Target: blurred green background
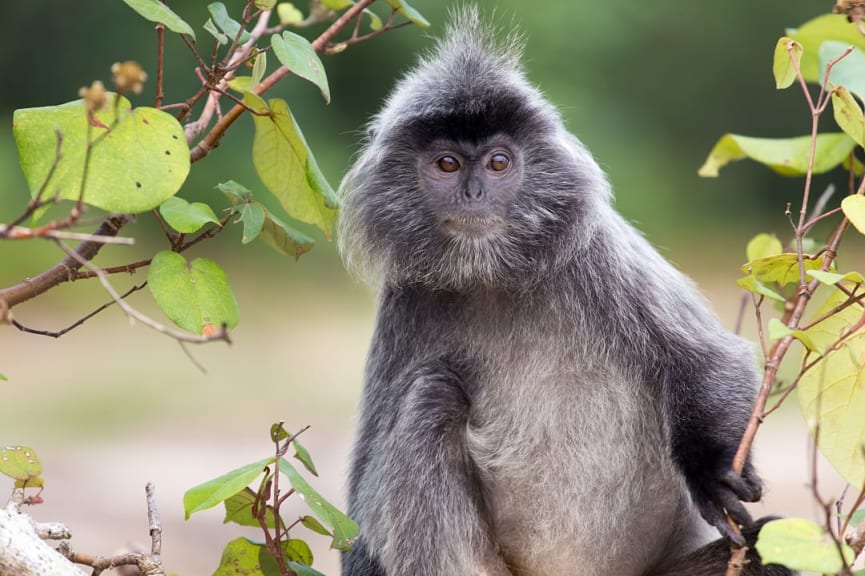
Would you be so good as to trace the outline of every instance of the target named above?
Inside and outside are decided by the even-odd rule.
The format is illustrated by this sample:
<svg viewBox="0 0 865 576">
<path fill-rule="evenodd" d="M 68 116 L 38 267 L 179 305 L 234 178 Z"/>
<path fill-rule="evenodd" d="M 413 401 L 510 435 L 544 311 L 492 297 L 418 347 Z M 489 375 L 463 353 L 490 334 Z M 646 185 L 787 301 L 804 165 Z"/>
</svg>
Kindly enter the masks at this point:
<svg viewBox="0 0 865 576">
<path fill-rule="evenodd" d="M 166 525 L 164 556 L 169 568 L 185 574 L 210 573 L 222 547 L 238 530 L 221 526 L 218 510 L 183 523 L 179 500 L 184 489 L 270 452 L 266 431 L 273 420 L 285 420 L 289 429 L 313 425 L 303 438 L 318 462 L 323 493 L 340 503 L 364 356 L 372 327 L 374 296 L 343 272 L 333 245 L 323 240 L 298 262 L 278 256 L 261 243 L 240 247 L 239 230 L 231 229 L 189 254 L 214 258 L 226 268 L 241 306 L 241 320 L 231 348 L 220 344 L 187 349 L 208 372 L 203 375 L 174 341 L 140 326 L 130 326 L 119 310 L 110 310 L 57 341 L 0 327 L 0 369 L 10 380 L 0 383 L 0 443 L 32 445 L 42 457 L 47 480 L 46 503 L 35 512 L 39 518 L 66 521 L 73 530 L 75 549 L 105 555 L 125 545 L 148 542 L 143 487 L 146 480 L 155 480 Z M 699 282 L 728 326 L 733 326 L 740 295 L 734 284 L 748 238 L 764 230 L 790 238 L 784 207 L 800 198 L 802 181 L 782 178 L 758 165 L 743 163 L 728 168 L 718 180 L 699 179 L 695 171 L 724 132 L 780 137 L 807 134 L 811 122 L 800 91 L 776 92 L 771 73 L 771 51 L 782 32 L 832 8 L 832 1 L 702 2 L 679 0 L 582 2 L 510 0 L 478 3 L 503 27 L 518 26 L 526 36 L 526 65 L 530 78 L 559 106 L 570 129 L 590 147 L 616 187 L 617 206 L 668 257 Z M 0 2 L 0 156 L 0 223 L 22 211 L 28 197 L 11 136 L 11 114 L 15 108 L 52 105 L 75 99 L 79 88 L 99 78 L 108 84 L 112 62 L 137 59 L 150 74 L 150 81 L 133 105 L 152 105 L 155 73 L 155 32 L 120 0 Z M 431 29 L 404 28 L 324 59 L 334 101 L 325 106 L 315 86 L 291 77 L 268 94 L 286 99 L 334 188 L 353 158 L 364 122 L 375 112 L 395 80 L 441 31 L 449 2 L 416 0 L 412 3 L 433 23 Z M 803 486 L 805 433 L 783 426 L 784 415 L 760 434 L 772 448 L 757 452 L 770 483 L 769 509 L 791 515 L 811 512 Z M 224 205 L 213 185 L 231 179 L 263 192 L 251 162 L 252 121 L 245 117 L 230 130 L 222 146 L 194 167 L 181 196 Z M 96 283 L 78 282 L 14 309 L 16 319 L 33 328 L 60 329 L 107 299 Z M 61 258 L 56 248 L 42 242 L 0 242 L 0 286 L 9 286 L 43 270 Z M 198 87 L 194 59 L 175 35 L 166 35 L 166 104 L 187 99 Z M 139 247 L 107 247 L 98 262 L 107 265 L 130 262 L 163 248 L 164 241 L 147 216 L 128 229 L 140 239 Z M 197 29 L 206 19 L 206 1 L 172 0 L 169 5 Z M 336 556 L 319 543 L 320 570 L 335 572 Z M 844 190 L 845 175 L 837 173 L 816 178 L 816 191 L 833 181 Z M 158 316 L 145 291 L 130 299 L 134 306 Z M 119 289 L 144 278 L 112 278 Z M 243 1 L 225 0 L 230 12 L 238 14 Z M 846 252 L 846 266 L 853 267 L 856 252 Z M 201 30 L 198 42 L 209 47 L 209 37 Z M 324 26 L 302 32 L 312 39 Z"/>
</svg>

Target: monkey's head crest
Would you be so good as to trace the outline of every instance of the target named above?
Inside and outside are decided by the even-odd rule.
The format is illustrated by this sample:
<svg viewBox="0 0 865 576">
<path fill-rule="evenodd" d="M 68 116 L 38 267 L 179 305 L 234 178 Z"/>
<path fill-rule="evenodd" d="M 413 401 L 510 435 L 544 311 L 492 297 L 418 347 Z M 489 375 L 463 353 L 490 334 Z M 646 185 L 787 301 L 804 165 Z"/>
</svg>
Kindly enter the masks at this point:
<svg viewBox="0 0 865 576">
<path fill-rule="evenodd" d="M 474 6 L 454 11 L 443 39 L 398 84 L 370 125 L 368 141 L 340 186 L 343 203 L 339 226 L 340 248 L 347 265 L 364 276 L 390 285 L 421 284 L 436 289 L 470 289 L 477 286 L 526 288 L 537 283 L 585 244 L 596 226 L 592 211 L 608 202 L 609 190 L 606 180 L 587 150 L 565 129 L 557 111 L 525 77 L 521 62 L 522 40 L 513 32 L 499 39 L 494 28 L 482 21 Z M 448 179 L 451 168 L 460 172 Z"/>
</svg>

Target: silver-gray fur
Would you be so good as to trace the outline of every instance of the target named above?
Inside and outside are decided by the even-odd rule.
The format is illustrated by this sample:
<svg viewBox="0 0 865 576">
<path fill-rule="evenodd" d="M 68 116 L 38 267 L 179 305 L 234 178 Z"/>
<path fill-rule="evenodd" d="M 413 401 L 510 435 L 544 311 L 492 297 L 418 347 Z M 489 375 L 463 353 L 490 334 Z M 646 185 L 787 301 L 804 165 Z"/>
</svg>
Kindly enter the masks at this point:
<svg viewBox="0 0 865 576">
<path fill-rule="evenodd" d="M 400 82 L 370 127 L 368 141 L 341 186 L 340 248 L 349 266 L 374 279 L 381 290 L 377 326 L 369 357 L 350 483 L 349 513 L 361 524 L 361 538 L 344 558 L 344 576 L 707 576 L 724 573 L 729 547 L 723 540 L 710 545 L 713 524 L 732 538 L 723 510 L 747 527 L 751 520 L 739 501 L 759 499 L 760 482 L 749 462 L 740 479 L 728 471 L 751 407 L 756 376 L 751 347 L 722 328 L 690 281 L 663 259 L 612 207 L 607 179 L 584 146 L 566 130 L 556 109 L 523 77 L 518 41 L 498 41 L 472 8 L 453 14 L 454 23 L 436 49 Z M 462 151 L 467 165 L 493 141 L 516 166 L 507 195 L 490 184 L 499 176 L 480 175 L 483 204 L 459 191 L 443 205 L 420 176 L 432 146 Z M 785 569 L 761 566 L 755 556 L 744 575 L 789 575 Z M 464 207 L 471 213 L 452 227 L 449 214 Z"/>
</svg>

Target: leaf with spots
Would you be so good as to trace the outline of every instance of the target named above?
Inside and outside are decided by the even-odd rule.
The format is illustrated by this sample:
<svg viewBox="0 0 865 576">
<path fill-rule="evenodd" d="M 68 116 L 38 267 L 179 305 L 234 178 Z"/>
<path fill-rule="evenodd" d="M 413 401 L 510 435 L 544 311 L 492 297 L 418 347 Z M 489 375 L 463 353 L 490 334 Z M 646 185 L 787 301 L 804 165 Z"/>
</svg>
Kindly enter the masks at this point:
<svg viewBox="0 0 865 576">
<path fill-rule="evenodd" d="M 204 258 L 197 258 L 189 263 L 178 253 L 167 251 L 161 251 L 153 258 L 148 273 L 148 286 L 158 305 L 169 318 L 180 327 L 196 334 L 212 333 L 224 324 L 230 329 L 238 324 L 238 313 L 237 304 L 228 282 L 225 272 L 214 261 Z"/>
<path fill-rule="evenodd" d="M 57 106 L 15 110 L 13 118 L 13 132 L 18 150 L 21 168 L 34 198 L 45 183 L 56 160 L 56 129 L 62 134 L 61 156 L 53 175 L 47 183 L 45 195 L 67 200 L 79 200 L 110 212 L 123 213 L 139 213 L 153 209 L 175 194 L 185 181 L 190 169 L 190 155 L 182 127 L 171 115 L 154 108 L 142 107 L 133 109 L 126 98 L 109 93 L 107 106 L 90 117 L 82 99 Z"/>
<path fill-rule="evenodd" d="M 0 449 L 0 473 L 17 480 L 27 480 L 38 477 L 42 471 L 41 464 L 33 449 L 25 446 L 7 446 Z"/>
</svg>

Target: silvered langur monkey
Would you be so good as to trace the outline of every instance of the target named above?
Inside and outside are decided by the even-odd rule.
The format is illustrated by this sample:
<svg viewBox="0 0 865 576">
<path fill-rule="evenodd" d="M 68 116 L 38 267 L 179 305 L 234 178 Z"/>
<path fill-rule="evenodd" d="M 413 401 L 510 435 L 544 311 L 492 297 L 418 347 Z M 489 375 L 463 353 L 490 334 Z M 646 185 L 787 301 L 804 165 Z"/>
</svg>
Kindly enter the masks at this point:
<svg viewBox="0 0 865 576">
<path fill-rule="evenodd" d="M 721 576 L 729 559 L 730 542 L 753 543 L 757 527 L 740 501 L 758 501 L 762 484 L 749 461 L 740 477 L 731 472 L 731 463 L 751 410 L 757 376 L 752 347 L 722 328 L 690 281 L 660 256 L 612 207 L 610 185 L 589 152 L 565 127 L 556 109 L 523 77 L 517 40 L 499 40 L 472 8 L 458 11 L 444 41 L 400 82 L 372 123 L 367 142 L 341 185 L 344 204 L 339 226 L 341 250 L 349 266 L 375 279 L 381 289 L 377 323 L 369 355 L 350 480 L 349 512 L 361 525 L 361 537 L 343 559 L 343 576 Z M 761 565 L 753 550 L 743 575 L 789 575 L 785 568 Z M 742 537 L 731 530 L 725 514 L 744 527 Z"/>
</svg>

